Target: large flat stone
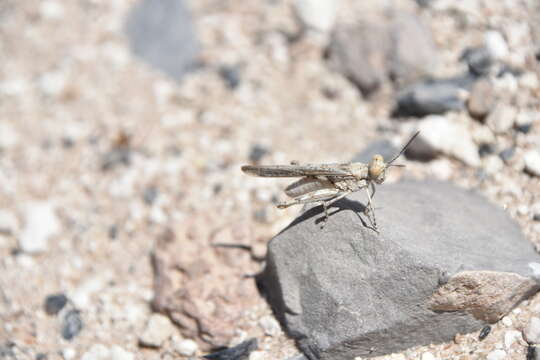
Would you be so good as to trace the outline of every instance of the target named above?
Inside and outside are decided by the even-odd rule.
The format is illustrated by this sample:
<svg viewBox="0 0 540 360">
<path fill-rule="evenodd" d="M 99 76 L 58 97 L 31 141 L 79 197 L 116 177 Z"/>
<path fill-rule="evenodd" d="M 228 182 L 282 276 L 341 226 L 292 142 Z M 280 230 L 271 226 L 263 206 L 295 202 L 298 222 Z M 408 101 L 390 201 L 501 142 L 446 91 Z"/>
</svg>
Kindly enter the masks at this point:
<svg viewBox="0 0 540 360">
<path fill-rule="evenodd" d="M 311 207 L 269 243 L 266 268 L 260 279 L 261 286 L 280 321 L 309 359 L 350 359 L 375 356 L 400 351 L 412 346 L 449 341 L 457 334 L 479 330 L 487 322 L 496 321 L 520 301 L 538 290 L 539 285 L 534 273 L 540 267 L 540 258 L 522 235 L 519 227 L 504 211 L 477 194 L 446 183 L 428 182 L 404 182 L 379 186 L 374 200 L 380 236 L 363 224 L 370 224 L 363 213 L 363 194 L 357 193 L 336 203 L 324 229 L 320 229 L 321 206 Z"/>
</svg>

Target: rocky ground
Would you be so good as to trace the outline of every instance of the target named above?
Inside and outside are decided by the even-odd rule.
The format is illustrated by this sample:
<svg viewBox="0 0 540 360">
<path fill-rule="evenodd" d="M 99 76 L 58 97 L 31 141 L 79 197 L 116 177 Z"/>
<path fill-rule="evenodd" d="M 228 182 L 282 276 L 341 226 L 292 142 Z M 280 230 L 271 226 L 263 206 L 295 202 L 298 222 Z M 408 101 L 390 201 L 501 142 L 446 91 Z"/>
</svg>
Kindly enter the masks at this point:
<svg viewBox="0 0 540 360">
<path fill-rule="evenodd" d="M 29 1 L 3 0 L 0 7 L 0 359 L 188 359 L 256 337 L 258 346 L 249 359 L 288 359 L 299 352 L 284 335 L 252 279 L 264 266 L 265 244 L 297 215 L 300 209 L 276 210 L 285 182 L 246 177 L 239 169 L 244 163 L 345 162 L 373 141 L 387 139 L 398 148 L 417 128 L 422 130 L 420 142 L 408 155 L 406 169 L 394 169 L 388 176 L 388 183 L 403 178 L 436 178 L 478 190 L 514 218 L 537 249 L 540 245 L 540 123 L 538 57 L 540 46 L 539 11 L 534 1 L 483 2 L 435 0 L 422 7 L 412 0 L 331 2 L 270 0 L 256 2 L 199 0 L 186 3 L 192 15 L 193 34 L 173 21 L 190 51 L 173 74 L 155 67 L 136 46 L 138 16 L 133 11 L 136 1 L 60 0 Z M 540 341 L 540 297 L 534 296 L 502 319 L 482 342 L 476 334 L 458 335 L 452 343 L 414 348 L 382 359 L 523 359 L 528 350 L 521 331 L 527 326 L 528 342 Z M 165 14 L 186 19 L 183 7 Z M 447 82 L 421 83 L 427 75 Z"/>
</svg>

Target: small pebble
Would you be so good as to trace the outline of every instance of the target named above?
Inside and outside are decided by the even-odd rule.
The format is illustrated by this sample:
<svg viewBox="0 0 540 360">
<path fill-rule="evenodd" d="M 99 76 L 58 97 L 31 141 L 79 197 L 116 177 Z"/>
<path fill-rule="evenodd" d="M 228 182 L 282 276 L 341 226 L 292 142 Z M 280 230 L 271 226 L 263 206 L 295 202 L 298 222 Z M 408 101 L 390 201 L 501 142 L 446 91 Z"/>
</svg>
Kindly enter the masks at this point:
<svg viewBox="0 0 540 360">
<path fill-rule="evenodd" d="M 434 355 L 433 354 L 429 352 L 426 352 L 422 354 L 421 359 L 422 360 L 434 360 L 436 359 Z"/>
<path fill-rule="evenodd" d="M 536 176 L 540 176 L 540 151 L 536 150 L 531 150 L 524 154 L 525 170 L 525 171 L 531 174 Z"/>
<path fill-rule="evenodd" d="M 489 175 L 494 175 L 500 172 L 504 166 L 504 165 L 503 161 L 497 156 L 494 155 L 486 157 L 483 161 L 483 165 L 485 172 Z"/>
<path fill-rule="evenodd" d="M 510 147 L 505 149 L 499 153 L 499 157 L 505 162 L 508 162 L 512 158 L 515 153 L 515 149 L 514 147 Z"/>
<path fill-rule="evenodd" d="M 152 205 L 156 199 L 158 195 L 158 193 L 157 188 L 153 186 L 149 186 L 144 189 L 143 195 L 143 199 L 146 205 Z"/>
<path fill-rule="evenodd" d="M 219 68 L 219 74 L 229 89 L 233 90 L 237 88 L 240 84 L 241 80 L 241 69 L 239 65 L 233 66 L 225 65 Z"/>
<path fill-rule="evenodd" d="M 271 336 L 276 336 L 280 331 L 280 327 L 278 323 L 274 317 L 270 315 L 267 315 L 260 319 L 259 324 L 264 331 L 266 335 Z"/>
<path fill-rule="evenodd" d="M 94 344 L 91 348 L 82 355 L 81 360 L 107 360 L 111 359 L 110 352 L 110 351 L 105 345 L 101 344 Z"/>
<path fill-rule="evenodd" d="M 169 318 L 163 315 L 159 314 L 153 314 L 148 321 L 146 328 L 142 334 L 139 339 L 141 345 L 149 347 L 159 347 L 174 333 L 175 329 Z"/>
<path fill-rule="evenodd" d="M 502 360 L 506 359 L 507 354 L 506 353 L 504 350 L 498 349 L 493 351 L 492 351 L 487 355 L 486 359 L 489 360 Z"/>
<path fill-rule="evenodd" d="M 330 31 L 333 27 L 335 22 L 337 10 L 336 2 L 332 0 L 297 0 L 293 2 L 293 7 L 296 17 L 304 28 L 308 30 L 316 30 L 325 33 Z"/>
<path fill-rule="evenodd" d="M 46 251 L 48 248 L 48 243 L 49 239 L 57 234 L 61 228 L 60 222 L 56 214 L 54 205 L 50 202 L 37 202 L 26 205 L 24 208 L 24 214 L 25 224 L 22 232 L 19 238 L 19 245 L 22 251 L 29 253 L 38 253 Z"/>
<path fill-rule="evenodd" d="M 43 74 L 39 80 L 39 86 L 44 95 L 51 96 L 55 97 L 60 95 L 64 92 L 67 83 L 66 74 L 62 72 L 58 71 L 56 72 L 52 72 Z"/>
<path fill-rule="evenodd" d="M 266 357 L 266 353 L 263 351 L 253 351 L 249 356 L 249 360 L 264 360 L 268 357 Z"/>
<path fill-rule="evenodd" d="M 58 20 L 64 18 L 64 9 L 61 3 L 57 1 L 50 0 L 46 0 L 41 2 L 39 10 L 41 17 L 47 20 Z"/>
<path fill-rule="evenodd" d="M 509 53 L 508 46 L 504 38 L 500 32 L 492 30 L 493 31 L 487 31 L 484 36 L 484 40 L 485 46 L 487 50 L 491 55 L 494 59 L 501 60 L 507 57 Z"/>
<path fill-rule="evenodd" d="M 503 325 L 506 325 L 504 326 L 508 327 L 512 326 L 513 323 L 511 319 L 507 316 L 506 316 L 504 317 L 503 317 L 501 321 Z"/>
<path fill-rule="evenodd" d="M 487 116 L 486 121 L 487 126 L 495 133 L 498 134 L 504 133 L 512 128 L 516 119 L 517 111 L 514 107 L 501 103 L 496 105 L 492 112 Z"/>
<path fill-rule="evenodd" d="M 269 151 L 267 148 L 259 144 L 256 144 L 251 147 L 248 157 L 250 162 L 254 163 L 258 163 Z"/>
<path fill-rule="evenodd" d="M 474 83 L 471 89 L 469 98 L 467 103 L 467 107 L 469 112 L 472 117 L 480 119 L 484 118 L 492 109 L 495 103 L 495 98 L 494 89 L 492 85 L 488 79 L 480 79 Z"/>
<path fill-rule="evenodd" d="M 540 343 L 540 318 L 536 317 L 531 317 L 528 323 L 524 329 L 523 330 L 523 336 L 526 341 L 531 344 L 536 344 Z"/>
<path fill-rule="evenodd" d="M 515 125 L 517 130 L 523 133 L 529 133 L 532 128 L 534 120 L 540 118 L 540 116 L 538 112 L 528 111 L 520 111 L 517 116 L 516 118 Z"/>
<path fill-rule="evenodd" d="M 242 359 L 248 357 L 250 353 L 258 348 L 258 342 L 256 338 L 252 338 L 235 346 L 219 351 L 209 354 L 202 356 L 205 358 L 211 360 L 231 360 Z"/>
<path fill-rule="evenodd" d="M 77 351 L 73 348 L 69 347 L 68 348 L 64 348 L 61 352 L 62 356 L 64 359 L 65 360 L 70 360 L 75 359 L 77 355 Z"/>
<path fill-rule="evenodd" d="M 537 202 L 531 206 L 531 211 L 533 215 L 533 220 L 536 221 L 540 221 L 540 202 Z"/>
<path fill-rule="evenodd" d="M 14 147 L 19 144 L 20 140 L 19 134 L 13 126 L 4 120 L 3 122 L 0 122 L 0 150 L 5 149 L 9 149 Z"/>
<path fill-rule="evenodd" d="M 190 339 L 174 339 L 173 344 L 174 350 L 179 354 L 183 356 L 194 356 L 198 350 L 198 344 L 194 341 Z"/>
<path fill-rule="evenodd" d="M 45 302 L 45 312 L 49 315 L 57 315 L 64 307 L 67 303 L 68 302 L 68 298 L 63 294 L 53 294 L 55 295 L 50 295 L 46 297 Z"/>
<path fill-rule="evenodd" d="M 69 310 L 64 317 L 61 330 L 62 337 L 67 340 L 71 340 L 80 333 L 83 327 L 83 323 L 80 314 L 79 310 Z"/>
<path fill-rule="evenodd" d="M 18 219 L 14 213 L 6 209 L 0 209 L 0 233 L 11 235 L 11 234 L 15 234 L 19 230 L 20 226 Z"/>
<path fill-rule="evenodd" d="M 128 351 L 117 345 L 113 345 L 110 350 L 110 360 L 135 360 L 135 354 L 132 353 Z"/>
<path fill-rule="evenodd" d="M 515 342 L 521 340 L 522 336 L 520 332 L 515 330 L 510 330 L 504 333 L 504 344 L 506 349 L 509 349 Z"/>
</svg>

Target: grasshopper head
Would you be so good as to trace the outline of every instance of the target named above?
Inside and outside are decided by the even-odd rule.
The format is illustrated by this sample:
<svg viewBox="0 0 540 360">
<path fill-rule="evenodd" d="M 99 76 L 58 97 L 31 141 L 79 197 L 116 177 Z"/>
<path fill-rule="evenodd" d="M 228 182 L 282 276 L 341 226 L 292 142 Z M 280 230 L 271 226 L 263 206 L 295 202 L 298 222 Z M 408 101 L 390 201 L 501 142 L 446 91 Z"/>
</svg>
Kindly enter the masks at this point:
<svg viewBox="0 0 540 360">
<path fill-rule="evenodd" d="M 385 172 L 387 165 L 384 161 L 383 155 L 375 154 L 369 164 L 368 169 L 368 173 L 370 180 L 376 182 L 374 183 L 380 184 L 384 182 L 385 178 Z"/>
</svg>

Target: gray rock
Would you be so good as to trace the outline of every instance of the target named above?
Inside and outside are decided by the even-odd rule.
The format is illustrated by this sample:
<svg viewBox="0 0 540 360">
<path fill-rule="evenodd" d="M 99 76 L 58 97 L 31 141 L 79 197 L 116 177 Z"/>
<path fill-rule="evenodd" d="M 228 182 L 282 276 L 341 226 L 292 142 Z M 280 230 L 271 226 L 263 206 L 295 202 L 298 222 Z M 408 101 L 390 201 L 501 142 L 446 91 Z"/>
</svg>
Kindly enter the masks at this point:
<svg viewBox="0 0 540 360">
<path fill-rule="evenodd" d="M 182 79 L 183 75 L 193 69 L 197 63 L 199 48 L 190 13 L 183 0 L 162 0 L 158 1 L 148 0 L 142 0 L 131 12 L 126 22 L 126 32 L 132 51 L 146 62 L 167 74 L 177 81 Z"/>
<path fill-rule="evenodd" d="M 471 87 L 474 81 L 474 77 L 466 76 L 447 79 L 432 79 L 424 80 L 406 87 L 397 94 L 396 106 L 393 112 L 393 117 L 406 116 L 425 116 L 431 114 L 441 114 L 450 111 L 459 111 L 465 108 L 465 103 L 463 93 Z"/>
<path fill-rule="evenodd" d="M 491 83 L 488 79 L 480 79 L 474 83 L 471 89 L 470 95 L 467 103 L 467 107 L 469 112 L 472 117 L 480 119 L 484 118 L 492 109 L 495 103 L 495 97 L 493 85 Z"/>
<path fill-rule="evenodd" d="M 391 77 L 401 84 L 410 83 L 419 79 L 424 76 L 432 73 L 437 64 L 438 57 L 437 50 L 430 29 L 422 21 L 418 16 L 406 13 L 398 13 L 393 20 L 391 33 L 392 43 L 389 68 Z"/>
<path fill-rule="evenodd" d="M 329 66 L 334 70 L 339 72 L 355 85 L 364 95 L 368 95 L 379 88 L 381 84 L 387 77 L 387 60 L 391 47 L 391 38 L 388 28 L 381 25 L 377 25 L 366 23 L 362 23 L 357 25 L 339 26 L 333 31 L 328 50 L 328 58 Z"/>
<path fill-rule="evenodd" d="M 355 155 L 352 161 L 355 162 L 359 162 L 368 163 L 372 158 L 375 154 L 379 154 L 383 156 L 384 159 L 389 159 L 398 153 L 399 149 L 393 145 L 390 141 L 385 139 L 377 141 L 371 143 L 367 146 L 359 153 Z"/>
<path fill-rule="evenodd" d="M 330 210 L 331 215 L 325 228 L 321 230 L 318 222 L 322 217 L 321 206 L 309 208 L 269 243 L 267 266 L 259 281 L 278 318 L 309 359 L 342 359 L 377 356 L 403 350 L 411 346 L 449 341 L 458 333 L 472 332 L 481 329 L 487 320 L 497 319 L 523 299 L 538 290 L 539 284 L 532 279 L 540 267 L 540 258 L 514 222 L 502 211 L 477 194 L 445 183 L 429 182 L 404 182 L 380 186 L 374 199 L 380 235 L 365 226 L 370 223 L 363 214 L 362 193 L 356 193 L 338 202 Z M 449 291 L 453 286 L 456 292 Z"/>
</svg>

